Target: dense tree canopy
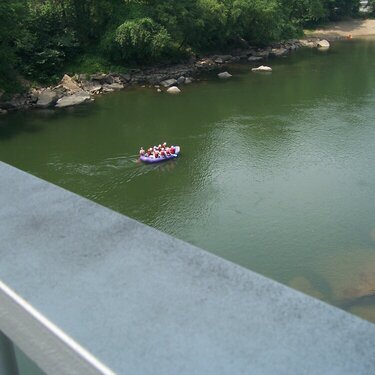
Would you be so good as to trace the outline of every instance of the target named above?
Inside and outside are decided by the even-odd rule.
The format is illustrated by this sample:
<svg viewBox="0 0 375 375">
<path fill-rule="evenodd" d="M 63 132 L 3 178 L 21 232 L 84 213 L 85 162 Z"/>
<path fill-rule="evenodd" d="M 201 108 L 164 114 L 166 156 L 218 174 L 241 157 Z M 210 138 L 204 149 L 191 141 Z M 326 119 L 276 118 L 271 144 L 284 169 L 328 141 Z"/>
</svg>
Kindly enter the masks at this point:
<svg viewBox="0 0 375 375">
<path fill-rule="evenodd" d="M 0 86 L 10 75 L 19 74 L 28 79 L 33 79 L 41 82 L 51 80 L 68 67 L 94 70 L 103 67 L 146 64 L 158 61 L 175 61 L 192 53 L 224 50 L 235 46 L 244 41 L 252 45 L 264 45 L 270 42 L 299 35 L 304 26 L 310 26 L 320 22 L 345 16 L 352 16 L 358 12 L 359 0 L 83 0 L 1 0 L 0 5 Z"/>
</svg>

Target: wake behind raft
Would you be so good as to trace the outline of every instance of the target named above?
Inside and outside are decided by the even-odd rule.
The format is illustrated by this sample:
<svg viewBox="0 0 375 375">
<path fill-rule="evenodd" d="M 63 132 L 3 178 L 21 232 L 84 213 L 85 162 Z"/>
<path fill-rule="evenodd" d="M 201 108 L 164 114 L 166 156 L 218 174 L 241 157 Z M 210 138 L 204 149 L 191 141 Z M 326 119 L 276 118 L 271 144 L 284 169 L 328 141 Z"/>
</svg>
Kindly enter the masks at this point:
<svg viewBox="0 0 375 375">
<path fill-rule="evenodd" d="M 174 153 L 166 154 L 165 153 L 162 157 L 159 153 L 159 156 L 157 157 L 154 156 L 154 154 L 151 154 L 149 157 L 147 154 L 141 155 L 139 159 L 143 162 L 152 164 L 153 163 L 158 163 L 177 158 L 179 156 L 180 152 L 180 146 L 175 146 L 174 149 Z"/>
</svg>

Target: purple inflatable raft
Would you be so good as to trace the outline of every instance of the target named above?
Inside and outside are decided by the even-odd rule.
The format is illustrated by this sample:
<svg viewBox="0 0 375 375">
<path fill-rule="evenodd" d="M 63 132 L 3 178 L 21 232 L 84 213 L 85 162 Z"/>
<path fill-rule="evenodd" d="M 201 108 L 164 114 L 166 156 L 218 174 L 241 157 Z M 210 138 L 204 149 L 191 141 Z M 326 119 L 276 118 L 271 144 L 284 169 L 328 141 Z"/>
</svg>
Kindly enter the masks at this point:
<svg viewBox="0 0 375 375">
<path fill-rule="evenodd" d="M 177 158 L 180 152 L 180 148 L 179 146 L 175 146 L 175 153 L 167 156 L 163 157 L 154 158 L 153 156 L 147 157 L 149 156 L 140 156 L 140 160 L 143 162 L 148 163 L 157 163 Z"/>
</svg>

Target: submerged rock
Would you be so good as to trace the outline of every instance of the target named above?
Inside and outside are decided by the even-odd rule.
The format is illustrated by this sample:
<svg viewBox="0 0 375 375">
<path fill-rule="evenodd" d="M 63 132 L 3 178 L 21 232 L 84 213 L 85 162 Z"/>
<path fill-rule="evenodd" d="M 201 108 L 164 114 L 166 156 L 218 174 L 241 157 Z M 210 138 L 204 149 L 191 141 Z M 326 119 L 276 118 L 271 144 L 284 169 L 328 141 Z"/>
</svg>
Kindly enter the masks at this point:
<svg viewBox="0 0 375 375">
<path fill-rule="evenodd" d="M 189 84 L 193 82 L 193 78 L 189 77 L 186 77 L 185 80 L 185 84 Z"/>
<path fill-rule="evenodd" d="M 250 56 L 248 59 L 249 62 L 256 62 L 264 59 L 262 58 L 264 57 L 258 56 Z"/>
<path fill-rule="evenodd" d="M 170 86 L 167 90 L 167 93 L 177 95 L 175 94 L 179 94 L 181 91 L 178 87 L 174 86 L 171 87 Z"/>
<path fill-rule="evenodd" d="M 81 91 L 71 95 L 62 97 L 57 102 L 55 107 L 60 108 L 78 105 L 85 102 L 90 100 L 91 99 L 90 94 L 86 92 L 81 90 Z"/>
<path fill-rule="evenodd" d="M 344 254 L 334 257 L 329 262 L 325 262 L 319 271 L 322 277 L 328 284 L 332 294 L 332 298 L 335 304 L 346 309 L 351 309 L 352 307 L 371 302 L 375 303 L 375 255 L 373 249 L 362 249 L 355 248 L 346 250 Z"/>
<path fill-rule="evenodd" d="M 219 73 L 218 76 L 220 79 L 227 79 L 231 77 L 232 77 L 232 75 L 226 71 L 226 72 Z"/>
<path fill-rule="evenodd" d="M 264 66 L 262 65 L 256 68 L 252 68 L 252 71 L 256 71 L 255 72 L 257 71 L 266 72 L 272 72 L 272 68 L 268 66 Z"/>
<path fill-rule="evenodd" d="M 311 282 L 304 277 L 302 276 L 298 276 L 289 281 L 288 285 L 294 289 L 298 290 L 304 293 L 314 297 L 322 300 L 324 299 L 324 295 L 318 290 L 314 288 Z"/>
</svg>

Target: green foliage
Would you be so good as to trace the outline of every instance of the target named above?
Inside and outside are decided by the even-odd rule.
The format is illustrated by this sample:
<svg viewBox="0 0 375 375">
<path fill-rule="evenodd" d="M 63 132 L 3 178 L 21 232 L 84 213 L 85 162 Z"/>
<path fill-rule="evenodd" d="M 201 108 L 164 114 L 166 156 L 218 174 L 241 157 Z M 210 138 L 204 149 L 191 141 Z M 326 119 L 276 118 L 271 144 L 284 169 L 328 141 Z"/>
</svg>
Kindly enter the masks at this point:
<svg viewBox="0 0 375 375">
<path fill-rule="evenodd" d="M 22 36 L 22 27 L 21 29 L 22 20 L 24 16 L 23 5 L 21 0 L 2 0 L 0 3 L 0 89 L 10 90 L 17 80 L 15 67 L 18 61 L 17 54 L 17 46 L 19 38 Z M 12 82 L 10 84 L 8 76 L 13 76 Z"/>
<path fill-rule="evenodd" d="M 358 15 L 360 3 L 360 0 L 326 0 L 325 3 L 329 13 L 329 20 L 335 20 L 340 19 L 344 17 L 349 16 L 349 17 Z"/>
<path fill-rule="evenodd" d="M 114 48 L 118 48 L 119 54 L 124 61 L 130 61 L 134 60 L 141 63 L 145 60 L 148 61 L 157 59 L 165 53 L 170 48 L 171 42 L 170 36 L 165 28 L 148 17 L 147 18 L 143 18 L 126 21 L 117 28 L 114 35 Z"/>
</svg>

